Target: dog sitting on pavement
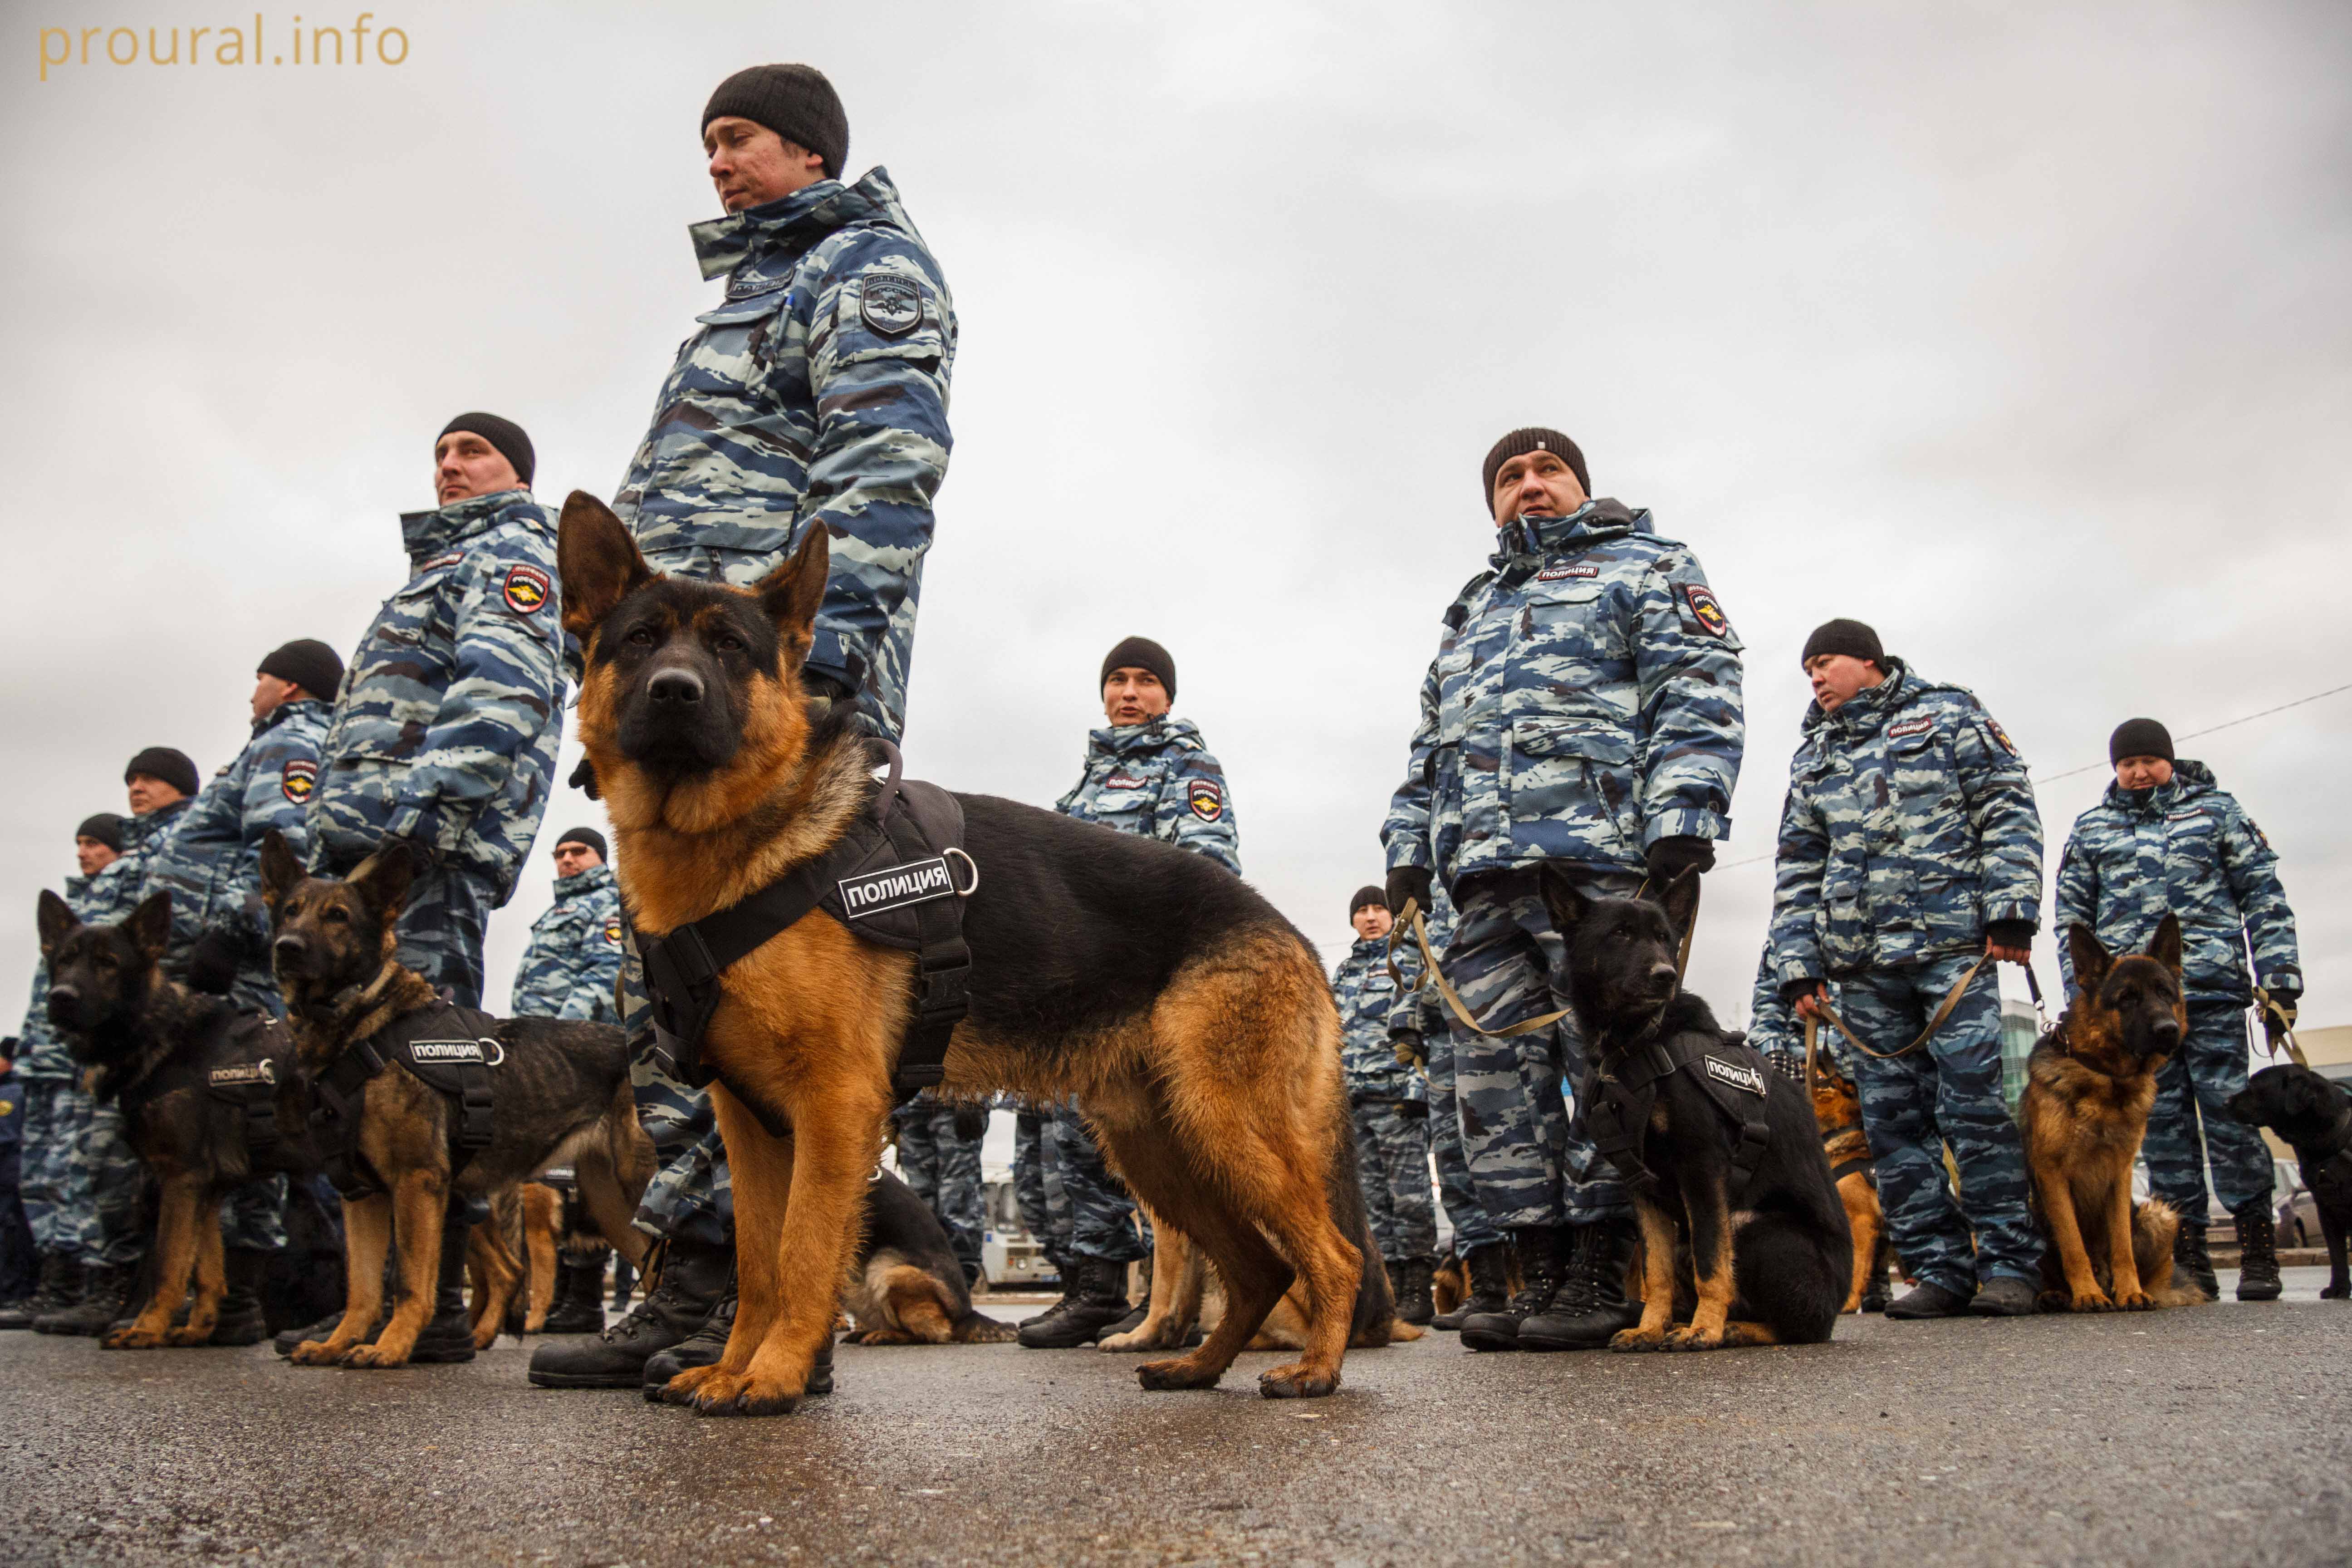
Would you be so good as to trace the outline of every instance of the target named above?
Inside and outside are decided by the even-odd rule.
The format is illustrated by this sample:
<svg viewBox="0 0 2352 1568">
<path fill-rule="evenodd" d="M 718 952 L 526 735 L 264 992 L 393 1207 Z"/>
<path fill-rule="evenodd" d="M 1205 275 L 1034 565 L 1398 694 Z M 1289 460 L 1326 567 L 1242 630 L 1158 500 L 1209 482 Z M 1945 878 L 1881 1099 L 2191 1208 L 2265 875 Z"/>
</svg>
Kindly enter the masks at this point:
<svg viewBox="0 0 2352 1568">
<path fill-rule="evenodd" d="M 1598 1145 L 1629 1179 L 1642 1234 L 1643 1311 L 1640 1322 L 1612 1337 L 1613 1351 L 1687 1350 L 1828 1341 L 1853 1278 L 1853 1237 L 1804 1092 L 1717 1025 L 1706 1003 L 1681 987 L 1678 957 L 1697 910 L 1698 873 L 1685 870 L 1656 898 L 1589 900 L 1574 883 L 1547 866 L 1541 881 L 1545 902 L 1564 942 L 1569 1001 L 1588 1044 L 1589 1069 L 1577 1092 Z M 1686 1324 L 1674 1323 L 1677 1284 L 1692 1291 L 1696 1306 Z"/>
<path fill-rule="evenodd" d="M 2242 1122 L 2268 1128 L 2295 1150 L 2303 1184 L 2315 1200 L 2331 1268 L 2330 1281 L 2319 1293 L 2324 1300 L 2352 1300 L 2352 1269 L 2347 1269 L 2347 1234 L 2352 1234 L 2352 1094 L 2309 1068 L 2295 1063 L 2266 1067 L 2252 1076 L 2247 1088 L 2231 1098 L 2229 1109 Z"/>
<path fill-rule="evenodd" d="M 929 1207 L 898 1176 L 878 1168 L 868 1182 L 866 1228 L 844 1302 L 855 1323 L 845 1342 L 867 1345 L 1011 1342 L 1018 1337 L 1016 1328 L 977 1311 L 944 1228 Z"/>
<path fill-rule="evenodd" d="M 1833 1182 L 1848 1219 L 1853 1240 L 1854 1272 L 1843 1312 L 1882 1312 L 1890 1301 L 1888 1277 L 1893 1249 L 1878 1195 L 1874 1162 L 1862 1126 L 1857 1088 L 1828 1051 L 1816 1048 L 1808 1053 L 1806 1084 Z"/>
</svg>

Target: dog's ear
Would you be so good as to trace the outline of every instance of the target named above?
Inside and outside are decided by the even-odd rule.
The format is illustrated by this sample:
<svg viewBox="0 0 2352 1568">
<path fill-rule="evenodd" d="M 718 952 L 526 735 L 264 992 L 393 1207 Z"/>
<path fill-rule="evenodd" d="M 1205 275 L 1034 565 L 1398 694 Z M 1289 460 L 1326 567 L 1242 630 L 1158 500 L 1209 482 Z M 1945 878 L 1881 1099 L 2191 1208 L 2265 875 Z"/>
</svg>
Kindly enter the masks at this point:
<svg viewBox="0 0 2352 1568">
<path fill-rule="evenodd" d="M 57 946 L 81 923 L 66 900 L 53 891 L 45 889 L 39 893 L 37 909 L 37 922 L 41 952 L 45 959 L 52 955 Z"/>
<path fill-rule="evenodd" d="M 562 592 L 563 626 L 585 646 L 594 627 L 630 593 L 655 576 L 625 523 L 600 500 L 583 491 L 575 490 L 567 497 L 559 518 L 558 563 Z"/>
<path fill-rule="evenodd" d="M 416 868 L 414 853 L 404 842 L 387 842 L 350 874 L 346 882 L 362 890 L 383 913 L 388 926 L 405 910 Z"/>
<path fill-rule="evenodd" d="M 273 827 L 266 834 L 259 858 L 263 900 L 273 913 L 279 903 L 303 878 L 305 871 L 280 831 Z"/>
<path fill-rule="evenodd" d="M 754 590 L 775 626 L 786 651 L 782 663 L 786 669 L 797 669 L 813 639 L 813 625 L 825 590 L 829 567 L 829 532 L 820 521 L 811 524 L 803 542 L 791 557 L 762 579 Z"/>
<path fill-rule="evenodd" d="M 2102 983 L 2112 964 L 2112 957 L 2087 924 L 2075 921 L 2067 932 L 2068 946 L 2078 990 L 2086 998 L 2095 997 Z"/>
<path fill-rule="evenodd" d="M 1538 872 L 1540 893 L 1556 931 L 1564 935 L 1570 931 L 1589 912 L 1591 902 L 1575 882 L 1551 862 L 1540 863 Z"/>
<path fill-rule="evenodd" d="M 2168 911 L 2161 921 L 2147 950 L 2147 955 L 2161 963 L 2178 978 L 2181 973 L 2183 966 L 2183 942 L 2179 921 L 2175 913 Z"/>
<path fill-rule="evenodd" d="M 134 910 L 125 924 L 129 933 L 150 962 L 160 961 L 167 948 L 172 927 L 170 890 L 164 889 L 146 898 Z"/>
<path fill-rule="evenodd" d="M 1660 895 L 1660 900 L 1677 939 L 1686 939 L 1694 927 L 1700 901 L 1700 872 L 1696 867 L 1687 867 L 1671 880 Z"/>
</svg>

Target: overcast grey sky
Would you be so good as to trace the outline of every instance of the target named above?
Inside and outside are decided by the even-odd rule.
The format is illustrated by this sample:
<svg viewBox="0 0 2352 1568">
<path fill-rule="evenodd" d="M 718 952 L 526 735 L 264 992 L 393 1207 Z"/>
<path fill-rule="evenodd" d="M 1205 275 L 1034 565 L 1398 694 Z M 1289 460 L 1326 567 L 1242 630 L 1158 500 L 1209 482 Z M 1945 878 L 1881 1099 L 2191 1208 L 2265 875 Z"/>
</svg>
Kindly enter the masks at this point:
<svg viewBox="0 0 2352 1568">
<path fill-rule="evenodd" d="M 1444 606 L 1490 547 L 1477 464 L 1502 429 L 1545 422 L 1579 437 L 1596 483 L 1695 548 L 1748 648 L 1748 752 L 1726 861 L 1768 856 L 1805 693 L 1796 649 L 1820 619 L 1859 615 L 1926 673 L 1973 688 L 2044 773 L 2100 763 L 2114 722 L 2147 711 L 2184 732 L 2347 681 L 2352 354 L 2352 9 L 2338 4 L 2037 5 L 418 5 L 385 0 L 364 66 L 226 65 L 145 63 L 145 30 L 249 25 L 249 6 L 110 3 L 7 6 L 0 460 L 14 475 L 0 659 L 8 767 L 0 860 L 0 1009 L 26 993 L 35 890 L 69 873 L 72 825 L 122 802 L 121 763 L 145 743 L 178 744 L 208 773 L 236 752 L 255 661 L 290 636 L 351 645 L 404 573 L 395 513 L 429 504 L 429 445 L 450 413 L 496 409 L 533 434 L 541 497 L 614 490 L 673 352 L 719 288 L 699 280 L 685 227 L 717 212 L 696 139 L 700 105 L 725 73 L 763 59 L 817 63 L 846 101 L 853 171 L 887 164 L 948 274 L 963 326 L 951 413 L 957 444 L 925 580 L 906 752 L 927 777 L 1048 805 L 1076 777 L 1102 650 L 1129 631 L 1160 637 L 1181 662 L 1180 700 L 1229 770 L 1248 873 L 1336 960 L 1348 892 L 1380 873 L 1378 836 Z M 2301 921 L 2314 1024 L 2352 1020 L 2352 860 L 2342 832 L 2352 692 L 2190 743 L 2268 830 Z M 1769 892 L 1769 865 L 1730 865 L 1710 878 L 1693 976 L 1727 1015 L 1743 1015 Z M 570 791 L 551 808 L 536 869 L 490 933 L 493 1005 L 547 897 L 552 830 L 600 814 Z M 135 26 L 140 64 L 40 65 L 42 26 Z M 2043 788 L 2050 863 L 2105 770 Z M 264 11 L 264 43 L 281 47 L 291 9 Z M 305 6 L 305 29 L 355 16 Z"/>
</svg>

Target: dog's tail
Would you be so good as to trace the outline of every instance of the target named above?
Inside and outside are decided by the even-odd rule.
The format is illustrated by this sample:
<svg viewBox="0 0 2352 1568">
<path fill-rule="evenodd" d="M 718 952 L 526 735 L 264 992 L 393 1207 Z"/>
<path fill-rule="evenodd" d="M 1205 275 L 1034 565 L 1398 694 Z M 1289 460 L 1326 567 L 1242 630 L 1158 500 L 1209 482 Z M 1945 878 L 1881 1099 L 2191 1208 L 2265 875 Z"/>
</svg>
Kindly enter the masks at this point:
<svg viewBox="0 0 2352 1568">
<path fill-rule="evenodd" d="M 2160 1309 L 2202 1303 L 2211 1300 L 2199 1284 L 2177 1268 L 2174 1259 L 2174 1247 L 2179 1225 L 2178 1213 L 2165 1201 L 2152 1198 L 2136 1205 L 2133 1216 L 2133 1241 L 2136 1267 L 2143 1285 Z"/>
</svg>

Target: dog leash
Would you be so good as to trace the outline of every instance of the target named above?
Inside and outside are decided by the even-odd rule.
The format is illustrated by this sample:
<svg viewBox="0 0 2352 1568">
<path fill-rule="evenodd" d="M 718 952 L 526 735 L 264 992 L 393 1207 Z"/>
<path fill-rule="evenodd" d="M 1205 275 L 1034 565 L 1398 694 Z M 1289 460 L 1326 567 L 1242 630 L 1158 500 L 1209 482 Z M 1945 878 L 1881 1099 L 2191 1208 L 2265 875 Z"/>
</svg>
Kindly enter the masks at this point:
<svg viewBox="0 0 2352 1568">
<path fill-rule="evenodd" d="M 2263 1024 L 2266 1053 L 2274 1059 L 2283 1040 L 2290 1060 L 2298 1067 L 2309 1068 L 2307 1058 L 2294 1034 L 2292 1016 L 2284 1005 L 2274 999 L 2267 989 L 2258 984 L 2254 988 L 2254 995 Z M 2278 1026 L 2274 1033 L 2271 1026 L 2273 1020 L 2276 1020 Z"/>
<path fill-rule="evenodd" d="M 1906 1056 L 1922 1047 L 1948 1021 L 1968 989 L 1992 957 L 1988 953 L 1981 955 L 1947 994 L 1921 1033 L 1910 1044 L 1892 1052 L 1878 1052 L 1864 1042 L 1826 1001 L 1815 998 L 1815 1008 L 1859 1051 L 1875 1059 L 1891 1060 Z M 1809 1027 L 1809 1053 L 1811 1049 L 1811 1032 Z M 2038 985 L 2035 989 L 2038 1004 Z"/>
</svg>

